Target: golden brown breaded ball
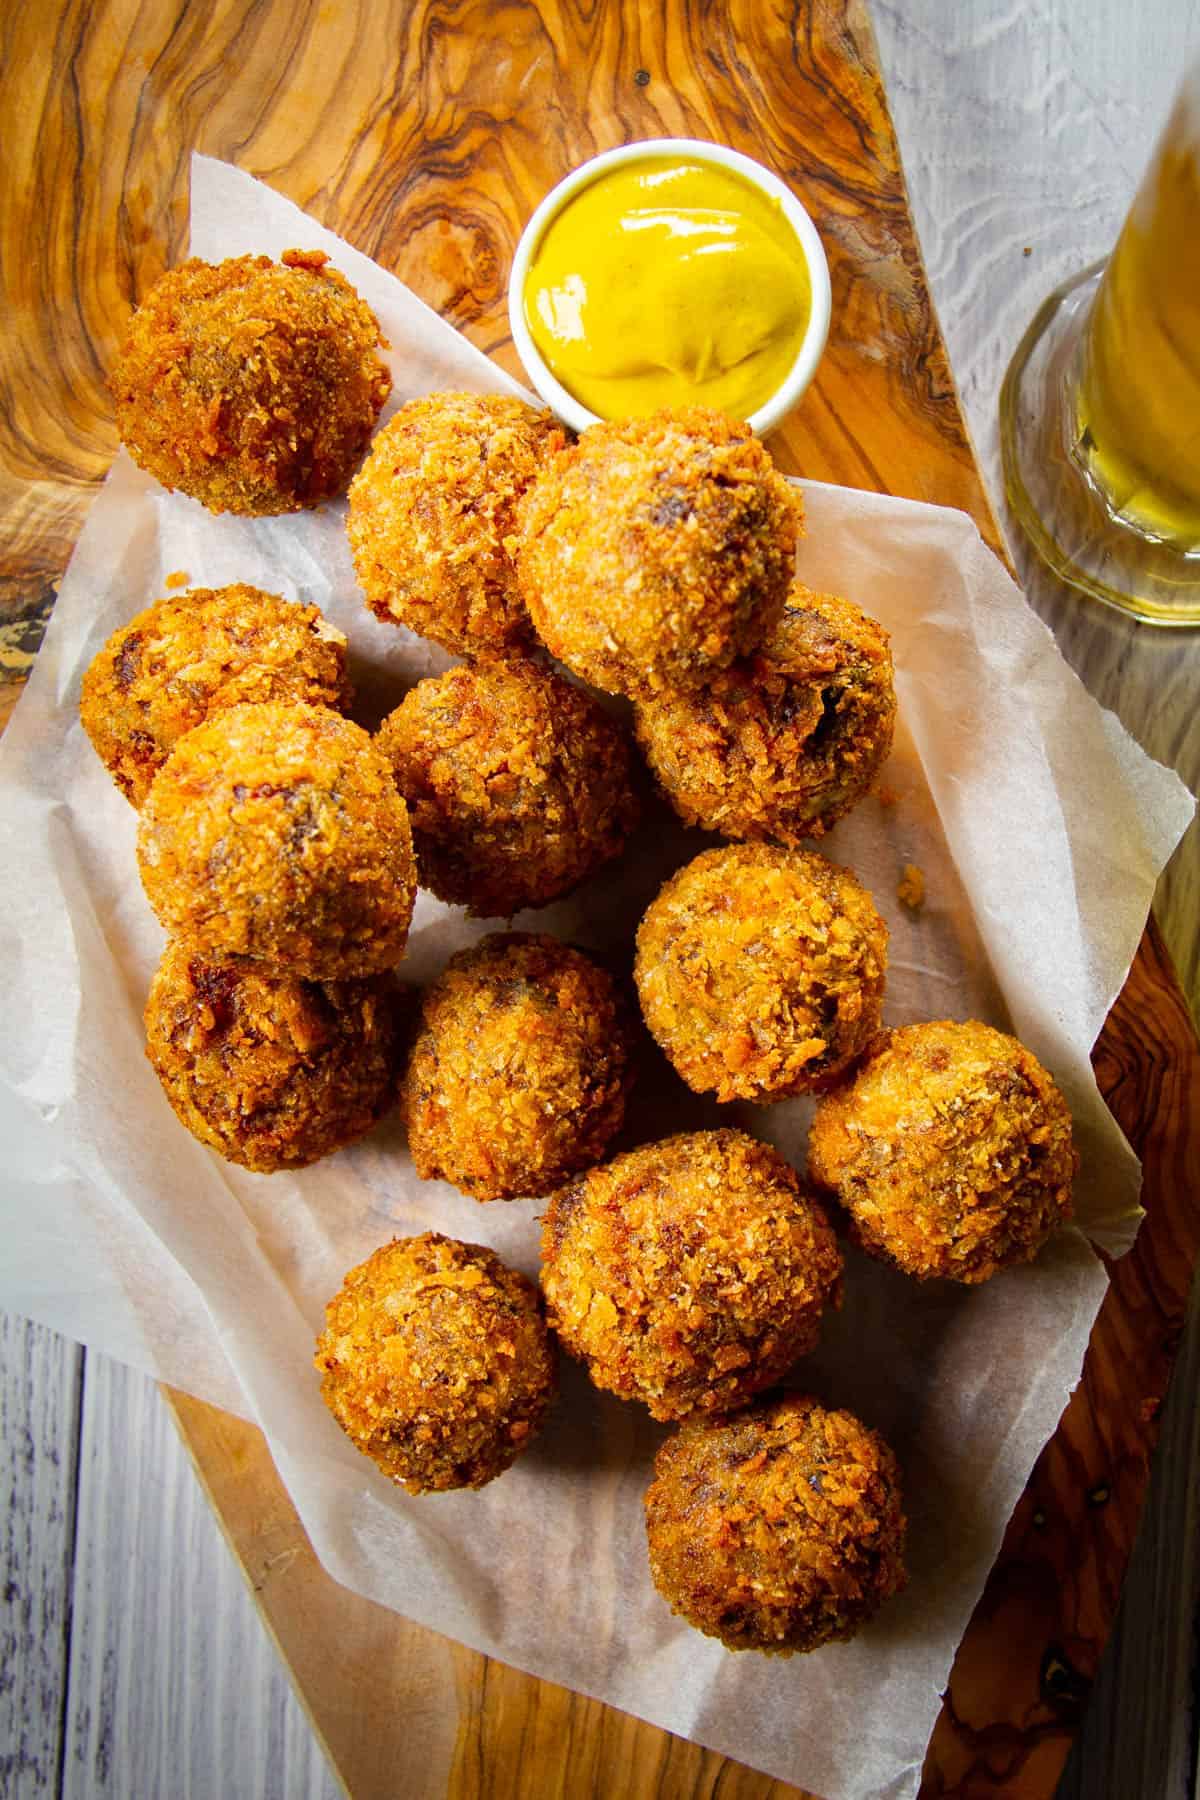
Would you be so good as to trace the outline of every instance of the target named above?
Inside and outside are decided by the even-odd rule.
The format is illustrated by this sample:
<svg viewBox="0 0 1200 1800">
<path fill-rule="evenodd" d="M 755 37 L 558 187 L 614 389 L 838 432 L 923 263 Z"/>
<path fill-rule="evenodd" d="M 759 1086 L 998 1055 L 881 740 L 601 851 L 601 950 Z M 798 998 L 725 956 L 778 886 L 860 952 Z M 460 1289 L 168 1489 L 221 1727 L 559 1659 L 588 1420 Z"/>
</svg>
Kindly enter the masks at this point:
<svg viewBox="0 0 1200 1800">
<path fill-rule="evenodd" d="M 514 533 L 517 503 L 550 453 L 562 445 L 565 436 L 551 414 L 509 396 L 440 392 L 407 403 L 379 434 L 349 493 L 348 535 L 358 577 L 371 610 L 381 619 L 402 624 L 459 655 L 523 646 L 533 635 L 505 541 Z"/>
<path fill-rule="evenodd" d="M 553 459 L 521 505 L 517 564 L 521 585 L 535 628 L 554 655 L 580 677 L 605 690 L 646 698 L 662 690 L 696 686 L 717 670 L 753 651 L 776 625 L 784 605 L 803 519 L 802 501 L 746 426 L 710 409 L 693 407 L 589 427 L 574 445 Z"/>
<path fill-rule="evenodd" d="M 487 1248 L 428 1233 L 385 1245 L 347 1275 L 342 1288 L 326 1307 L 326 1326 L 317 1342 L 315 1366 L 322 1373 L 322 1398 L 351 1441 L 389 1477 L 412 1493 L 481 1487 L 505 1471 L 535 1437 L 557 1392 L 557 1364 L 536 1287 Z"/>
<path fill-rule="evenodd" d="M 637 935 L 635 975 L 645 1023 L 684 1081 L 697 1092 L 714 1091 L 718 1100 L 772 1101 L 796 1094 L 820 1091 L 838 1081 L 878 1029 L 885 978 L 888 931 L 869 894 L 849 871 L 814 853 L 756 843 L 705 851 L 668 880 L 644 916 Z"/>
<path fill-rule="evenodd" d="M 847 1412 L 827 1410 L 812 1398 L 791 1394 L 728 1417 L 685 1424 L 661 1446 L 644 1500 L 651 1576 L 674 1613 L 728 1648 L 791 1655 L 852 1637 L 907 1580 L 902 1558 L 906 1527 L 897 1461 L 883 1439 Z"/>
<path fill-rule="evenodd" d="M 552 1196 L 543 1219 L 543 1284 L 551 1324 L 566 1351 L 584 1361 L 595 1385 L 643 1402 L 656 1419 L 669 1420 L 743 1405 L 816 1346 L 823 1309 L 840 1304 L 842 1259 L 823 1210 L 775 1150 L 735 1129 L 686 1133 L 638 1148 L 588 1172 Z"/>
<path fill-rule="evenodd" d="M 1032 1260 L 1050 1234 L 1071 1216 L 1071 1186 L 1078 1163 L 1067 1104 L 1047 1070 L 1015 1038 L 977 1021 L 915 1024 L 880 1034 L 851 1083 L 821 1100 L 811 1128 L 808 1151 L 810 1178 L 836 1194 L 851 1217 L 853 1235 L 864 1249 L 920 1278 L 942 1277 L 976 1285 L 1008 1266 Z"/>
<path fill-rule="evenodd" d="M 205 960 L 176 940 L 169 944 L 152 982 L 145 1011 L 147 1055 L 179 1120 L 193 1135 L 231 1161 L 261 1173 L 305 1166 L 362 1137 L 386 1111 L 394 1096 L 396 1027 L 394 994 L 386 977 L 310 983 L 278 970 L 248 970 Z"/>
<path fill-rule="evenodd" d="M 155 775 L 180 737 L 217 711 L 242 702 L 301 702 L 343 709 L 351 696 L 346 674 L 346 639 L 314 606 L 297 604 L 243 583 L 212 590 L 201 588 L 157 601 L 111 635 L 83 675 L 80 718 L 97 754 L 127 798 L 140 808 Z"/>
<path fill-rule="evenodd" d="M 270 516 L 312 507 L 344 490 L 393 384 L 376 351 L 382 340 L 372 311 L 321 251 L 289 250 L 278 264 L 266 256 L 243 256 L 212 264 L 194 258 L 162 276 L 136 310 L 110 379 L 120 437 L 134 460 L 165 486 L 192 496 L 213 512 Z"/>
<path fill-rule="evenodd" d="M 540 1195 L 598 1159 L 622 1123 L 629 1085 L 631 1020 L 610 977 L 586 956 L 548 936 L 499 932 L 454 955 L 424 997 L 421 1022 L 401 1081 L 400 1102 L 415 1166 L 422 1179 L 445 1179 L 480 1201 Z"/>
<path fill-rule="evenodd" d="M 755 656 L 737 663 L 688 692 L 664 692 L 637 706 L 637 737 L 665 795 L 685 822 L 734 839 L 770 839 L 789 845 L 822 835 L 864 795 L 891 750 L 896 709 L 888 634 L 881 625 L 847 600 L 815 592 L 794 582 L 783 617 Z"/>
<path fill-rule="evenodd" d="M 415 897 L 416 873 L 406 806 L 395 787 L 390 768 L 361 728 L 324 707 L 243 704 L 220 712 L 181 738 L 155 779 L 140 814 L 137 853 L 145 893 L 161 924 L 208 959 L 274 965 L 303 980 L 332 980 L 373 974 L 396 965 L 403 955 Z"/>
<path fill-rule="evenodd" d="M 384 722 L 376 739 L 409 806 L 421 883 L 447 902 L 464 905 L 477 916 L 510 917 L 522 908 L 543 906 L 569 891 L 622 850 L 640 815 L 633 785 L 631 747 L 623 730 L 592 698 L 548 668 L 525 658 L 492 656 L 419 683 Z"/>
</svg>

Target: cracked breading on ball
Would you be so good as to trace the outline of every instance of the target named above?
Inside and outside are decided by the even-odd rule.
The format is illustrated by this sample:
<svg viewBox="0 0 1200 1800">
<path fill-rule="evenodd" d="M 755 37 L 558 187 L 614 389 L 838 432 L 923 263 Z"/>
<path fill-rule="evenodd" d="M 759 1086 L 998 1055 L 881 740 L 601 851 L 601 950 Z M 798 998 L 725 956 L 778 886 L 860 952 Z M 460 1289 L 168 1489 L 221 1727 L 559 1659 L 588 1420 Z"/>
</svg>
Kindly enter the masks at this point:
<svg viewBox="0 0 1200 1800">
<path fill-rule="evenodd" d="M 621 1124 L 630 1084 L 631 1020 L 610 976 L 587 957 L 548 936 L 500 932 L 455 955 L 423 997 L 422 1018 L 401 1083 L 400 1101 L 414 1163 L 422 1179 L 445 1179 L 480 1201 L 541 1195 L 598 1159 Z"/>
<path fill-rule="evenodd" d="M 791 1394 L 728 1417 L 685 1424 L 660 1447 L 644 1502 L 651 1577 L 674 1613 L 728 1648 L 788 1655 L 852 1637 L 906 1582 L 903 1555 L 906 1526 L 897 1460 L 882 1438 L 847 1412 L 827 1410 L 812 1398 Z"/>
<path fill-rule="evenodd" d="M 390 1478 L 413 1493 L 480 1487 L 505 1471 L 536 1436 L 557 1393 L 557 1364 L 536 1286 L 486 1248 L 430 1233 L 385 1245 L 347 1275 L 339 1293 L 329 1302 L 315 1357 L 324 1401 L 350 1440 Z"/>
<path fill-rule="evenodd" d="M 665 688 L 690 687 L 757 647 L 778 621 L 789 587 L 803 512 L 799 491 L 788 484 L 748 427 L 707 408 L 690 408 L 591 427 L 550 462 L 521 505 L 516 567 L 534 626 L 555 657 L 595 687 L 645 698 Z"/>
<path fill-rule="evenodd" d="M 376 352 L 382 341 L 374 314 L 322 252 L 289 250 L 278 264 L 266 256 L 240 256 L 214 265 L 194 258 L 162 276 L 134 314 L 110 379 L 120 437 L 134 460 L 165 486 L 189 494 L 215 513 L 273 515 L 313 507 L 344 490 L 391 388 L 391 376 Z"/>
<path fill-rule="evenodd" d="M 636 1149 L 590 1171 L 552 1196 L 543 1219 L 543 1284 L 551 1324 L 566 1351 L 584 1361 L 595 1385 L 643 1402 L 655 1418 L 666 1420 L 743 1405 L 815 1346 L 824 1308 L 840 1304 L 842 1259 L 823 1211 L 774 1149 L 734 1129 L 683 1134 Z"/>
<path fill-rule="evenodd" d="M 888 932 L 868 893 L 849 871 L 814 853 L 755 843 L 703 852 L 668 881 L 645 913 L 638 931 L 635 976 L 644 1017 L 652 1034 L 685 1082 L 697 1092 L 714 1092 L 719 1100 L 769 1101 L 824 1089 L 838 1080 L 866 1046 L 878 1027 L 885 979 Z"/>
<path fill-rule="evenodd" d="M 789 845 L 822 835 L 863 797 L 891 750 L 896 712 L 889 638 L 885 629 L 852 603 L 793 584 L 782 619 L 755 656 L 734 664 L 688 692 L 664 692 L 636 707 L 637 738 L 664 793 L 684 821 L 733 839 L 770 839 Z"/>
<path fill-rule="evenodd" d="M 975 1285 L 1013 1264 L 1029 1261 L 1071 1213 L 1071 1186 L 1078 1163 L 1067 1104 L 1042 1064 L 1014 1038 L 977 1021 L 936 1021 L 880 1033 L 850 1084 L 821 1100 L 808 1139 L 810 1178 L 834 1193 L 851 1218 L 853 1235 L 863 1248 L 920 1278 L 944 1277 Z"/>
<path fill-rule="evenodd" d="M 519 657 L 489 657 L 419 683 L 383 724 L 375 742 L 391 764 L 409 806 L 421 883 L 449 903 L 464 905 L 477 916 L 509 917 L 526 907 L 541 907 L 571 890 L 621 851 L 639 815 L 628 736 L 595 700 L 541 664 Z"/>
<path fill-rule="evenodd" d="M 145 1011 L 147 1055 L 179 1120 L 195 1137 L 233 1162 L 262 1173 L 305 1166 L 362 1137 L 387 1110 L 394 1097 L 396 1028 L 394 992 L 387 977 L 322 983 L 301 980 L 278 970 L 248 970 L 201 959 L 185 943 L 170 943 L 153 979 Z"/>
<path fill-rule="evenodd" d="M 532 634 L 506 541 L 514 533 L 517 504 L 548 456 L 564 442 L 563 432 L 550 413 L 508 396 L 442 392 L 408 402 L 378 435 L 350 491 L 347 530 L 358 577 L 370 609 L 383 620 L 402 624 L 459 655 L 524 646 Z"/>
<path fill-rule="evenodd" d="M 218 713 L 180 739 L 153 784 L 139 816 L 137 858 L 147 898 L 163 926 L 213 961 L 242 960 L 282 967 L 296 977 L 322 981 L 373 974 L 396 965 L 403 955 L 417 886 L 407 812 L 388 765 L 361 728 L 328 709 L 301 705 L 245 704 Z"/>
<path fill-rule="evenodd" d="M 201 588 L 157 601 L 112 634 L 83 675 L 80 719 L 101 761 L 129 800 L 140 808 L 154 777 L 179 738 L 220 709 L 246 702 L 301 702 L 343 709 L 351 697 L 346 675 L 346 639 L 314 606 L 297 604 L 251 586 L 234 584 L 215 590 Z"/>
</svg>

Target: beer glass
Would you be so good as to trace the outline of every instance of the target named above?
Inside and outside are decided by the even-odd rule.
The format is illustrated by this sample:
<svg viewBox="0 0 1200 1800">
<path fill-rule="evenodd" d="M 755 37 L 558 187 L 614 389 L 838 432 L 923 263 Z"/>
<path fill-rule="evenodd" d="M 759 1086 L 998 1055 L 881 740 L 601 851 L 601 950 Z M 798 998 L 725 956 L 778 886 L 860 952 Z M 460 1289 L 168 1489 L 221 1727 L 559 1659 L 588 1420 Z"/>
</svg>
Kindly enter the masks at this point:
<svg viewBox="0 0 1200 1800">
<path fill-rule="evenodd" d="M 1013 357 L 1001 390 L 1000 413 L 1003 466 L 1008 502 L 1042 559 L 1067 583 L 1146 622 L 1167 626 L 1200 626 L 1200 64 L 1197 60 L 1188 74 L 1111 256 L 1062 286 L 1044 302 Z"/>
</svg>

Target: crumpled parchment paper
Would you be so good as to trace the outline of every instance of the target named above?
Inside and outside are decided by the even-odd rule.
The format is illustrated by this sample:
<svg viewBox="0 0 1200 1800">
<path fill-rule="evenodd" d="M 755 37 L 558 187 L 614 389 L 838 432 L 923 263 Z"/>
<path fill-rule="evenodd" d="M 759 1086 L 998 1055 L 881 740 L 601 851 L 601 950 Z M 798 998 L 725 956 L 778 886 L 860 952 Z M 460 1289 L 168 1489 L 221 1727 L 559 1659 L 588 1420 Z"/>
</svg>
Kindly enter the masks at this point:
<svg viewBox="0 0 1200 1800">
<path fill-rule="evenodd" d="M 950 1663 L 1029 1469 L 1074 1387 L 1106 1279 L 1082 1234 L 1067 1231 L 1032 1265 L 973 1291 L 918 1285 L 851 1254 L 844 1308 L 797 1379 L 885 1432 L 905 1468 L 912 1584 L 855 1642 L 789 1661 L 730 1654 L 673 1619 L 648 1580 L 639 1500 L 661 1428 L 566 1368 L 562 1403 L 541 1439 L 511 1472 L 481 1492 L 414 1499 L 390 1488 L 342 1437 L 320 1402 L 310 1358 L 324 1303 L 348 1268 L 391 1235 L 433 1228 L 488 1244 L 535 1274 L 537 1203 L 479 1206 L 445 1186 L 416 1180 L 394 1119 L 357 1147 L 298 1175 L 255 1176 L 217 1160 L 179 1128 L 142 1053 L 141 1005 L 163 938 L 141 894 L 134 861 L 135 816 L 95 760 L 76 719 L 81 672 L 105 638 L 184 569 L 197 586 L 242 580 L 318 604 L 349 635 L 362 706 L 376 717 L 446 660 L 438 650 L 367 615 L 355 586 L 339 505 L 280 521 L 219 518 L 159 488 L 121 455 L 88 517 L 32 678 L 0 748 L 0 1127 L 6 1152 L 0 1301 L 258 1421 L 319 1555 L 338 1580 L 480 1650 L 609 1702 L 835 1800 L 911 1795 Z M 1191 798 L 1090 699 L 964 514 L 806 483 L 809 529 L 798 564 L 810 585 L 850 595 L 892 630 L 903 724 L 885 779 L 894 803 L 869 798 L 820 847 L 864 878 L 892 927 L 887 1020 L 976 1015 L 1015 1030 L 1055 1072 L 1073 1107 L 1084 1162 L 1076 1191 L 1078 1225 L 1112 1253 L 1128 1247 L 1138 1220 L 1136 1161 L 1098 1096 L 1087 1055 L 1132 960 L 1157 875 L 1192 814 Z M 515 385 L 390 276 L 249 176 L 198 156 L 192 174 L 192 252 L 206 257 L 323 247 L 376 310 L 390 344 L 396 403 L 440 386 L 511 390 Z M 623 946 L 661 879 L 707 842 L 663 814 L 650 819 L 624 860 L 571 900 L 521 919 L 594 947 Z M 425 982 L 451 952 L 501 922 L 473 923 L 422 893 L 402 976 Z M 635 1099 L 629 1141 L 712 1120 L 718 1110 L 686 1094 L 663 1062 Z M 800 1103 L 723 1111 L 802 1162 L 807 1107 Z M 895 899 L 906 862 L 923 868 L 929 898 L 916 916 Z"/>
</svg>

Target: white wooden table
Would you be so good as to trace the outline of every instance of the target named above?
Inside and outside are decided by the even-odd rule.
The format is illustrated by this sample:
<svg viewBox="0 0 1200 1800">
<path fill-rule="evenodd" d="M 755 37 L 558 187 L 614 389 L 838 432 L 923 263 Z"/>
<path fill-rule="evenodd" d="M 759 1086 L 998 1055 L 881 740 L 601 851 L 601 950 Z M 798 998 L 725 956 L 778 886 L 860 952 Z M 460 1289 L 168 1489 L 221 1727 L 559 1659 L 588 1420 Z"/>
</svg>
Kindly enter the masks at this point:
<svg viewBox="0 0 1200 1800">
<path fill-rule="evenodd" d="M 0 1316 L 0 1490 L 5 1496 L 0 1604 L 0 1796 L 14 1800 L 45 1794 L 189 1800 L 312 1800 L 339 1792 L 150 1380 L 37 1327 Z M 872 0 L 876 32 L 931 284 L 984 471 L 1000 500 L 996 401 L 1005 363 L 1037 304 L 1063 277 L 1109 249 L 1187 57 L 1200 54 L 1200 0 Z M 1197 1600 L 1200 1593 L 1200 1319 L 1196 1305 L 1166 1410 L 1153 1483 L 1118 1622 L 1080 1741 L 1059 1791 L 1064 1800 L 1184 1800 L 1197 1786 Z M 1086 682 L 1152 752 L 1200 788 L 1200 633 L 1154 638 L 1040 576 L 1020 541 L 1012 544 L 1029 596 Z M 1200 998 L 1200 834 L 1193 828 L 1159 890 L 1158 915 L 1194 1010 Z"/>
</svg>

